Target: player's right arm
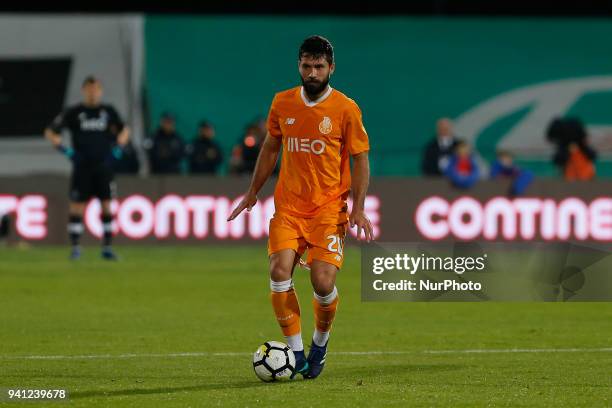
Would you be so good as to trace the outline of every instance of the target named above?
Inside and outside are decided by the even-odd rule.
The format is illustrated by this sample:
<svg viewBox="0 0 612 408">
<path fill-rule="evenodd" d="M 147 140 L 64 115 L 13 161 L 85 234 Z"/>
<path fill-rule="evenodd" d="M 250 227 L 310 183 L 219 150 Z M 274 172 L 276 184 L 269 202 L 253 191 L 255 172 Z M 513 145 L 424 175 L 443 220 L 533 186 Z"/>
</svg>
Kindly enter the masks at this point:
<svg viewBox="0 0 612 408">
<path fill-rule="evenodd" d="M 73 149 L 62 144 L 62 137 L 61 133 L 62 129 L 66 127 L 67 116 L 68 112 L 63 112 L 58 115 L 50 125 L 45 128 L 44 133 L 45 138 L 50 141 L 54 148 L 55 148 L 63 154 L 70 158 L 74 157 L 74 151 Z"/>
<path fill-rule="evenodd" d="M 274 171 L 282 145 L 282 138 L 273 136 L 268 132 L 262 147 L 259 153 L 249 189 L 240 203 L 234 210 L 227 220 L 230 221 L 237 217 L 245 208 L 249 212 L 257 201 L 257 194 L 264 184 Z"/>
<path fill-rule="evenodd" d="M 46 139 L 50 141 L 54 147 L 56 147 L 60 145 L 62 141 L 62 139 L 61 134 L 55 132 L 51 129 L 47 127 L 44 131 L 44 135 Z"/>
</svg>

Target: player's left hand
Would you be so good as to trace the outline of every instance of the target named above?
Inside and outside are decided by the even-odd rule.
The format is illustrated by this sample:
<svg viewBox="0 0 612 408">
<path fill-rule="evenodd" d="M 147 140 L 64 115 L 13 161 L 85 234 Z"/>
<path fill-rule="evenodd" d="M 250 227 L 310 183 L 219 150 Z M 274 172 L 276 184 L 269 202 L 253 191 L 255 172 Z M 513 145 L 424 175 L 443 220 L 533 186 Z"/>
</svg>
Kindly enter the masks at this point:
<svg viewBox="0 0 612 408">
<path fill-rule="evenodd" d="M 129 128 L 126 126 L 120 133 L 117 137 L 117 144 L 122 147 L 124 147 L 127 145 L 129 138 Z"/>
<path fill-rule="evenodd" d="M 362 240 L 361 236 L 363 230 L 364 238 L 367 242 L 369 242 L 374 239 L 373 234 L 373 227 L 370 221 L 365 214 L 363 210 L 350 213 L 349 222 L 351 228 L 357 226 L 357 239 Z"/>
</svg>

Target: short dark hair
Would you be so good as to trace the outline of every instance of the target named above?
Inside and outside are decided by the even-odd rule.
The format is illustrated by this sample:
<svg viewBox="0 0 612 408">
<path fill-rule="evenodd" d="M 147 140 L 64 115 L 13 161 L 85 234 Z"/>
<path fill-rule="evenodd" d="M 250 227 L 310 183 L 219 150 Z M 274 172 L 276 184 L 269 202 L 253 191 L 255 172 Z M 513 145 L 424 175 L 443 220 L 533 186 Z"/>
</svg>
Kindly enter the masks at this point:
<svg viewBox="0 0 612 408">
<path fill-rule="evenodd" d="M 163 113 L 162 111 L 161 118 L 163 120 L 169 120 L 175 122 L 176 120 L 176 118 L 174 114 L 173 113 L 168 111 L 164 111 Z"/>
<path fill-rule="evenodd" d="M 206 120 L 201 120 L 198 125 L 199 128 L 213 128 L 213 127 L 212 123 Z"/>
<path fill-rule="evenodd" d="M 89 75 L 83 80 L 82 84 L 82 88 L 83 87 L 87 85 L 96 83 L 100 82 L 98 78 L 93 75 Z"/>
<path fill-rule="evenodd" d="M 298 59 L 300 60 L 305 54 L 311 57 L 316 59 L 324 57 L 330 65 L 334 62 L 334 54 L 332 45 L 329 40 L 323 37 L 318 35 L 314 35 L 309 37 L 304 40 L 299 49 Z"/>
</svg>

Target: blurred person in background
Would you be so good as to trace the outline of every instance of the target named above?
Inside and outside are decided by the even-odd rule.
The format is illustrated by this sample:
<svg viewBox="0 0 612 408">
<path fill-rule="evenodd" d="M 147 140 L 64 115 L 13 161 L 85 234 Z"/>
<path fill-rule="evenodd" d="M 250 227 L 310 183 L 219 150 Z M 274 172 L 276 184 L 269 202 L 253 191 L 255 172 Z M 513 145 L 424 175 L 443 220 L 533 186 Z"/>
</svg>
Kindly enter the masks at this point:
<svg viewBox="0 0 612 408">
<path fill-rule="evenodd" d="M 263 116 L 258 116 L 253 120 L 252 124 L 258 127 L 258 133 L 262 144 L 267 134 L 267 117 Z M 278 160 L 273 170 L 272 175 L 274 176 L 278 176 L 280 171 L 280 166 L 281 160 Z"/>
<path fill-rule="evenodd" d="M 256 122 L 247 126 L 246 130 L 244 135 L 233 148 L 230 163 L 230 173 L 241 175 L 245 174 L 249 175 L 253 173 L 259 152 L 265 136 Z"/>
<path fill-rule="evenodd" d="M 216 174 L 219 166 L 222 162 L 223 158 L 222 152 L 218 144 L 214 139 L 215 135 L 215 129 L 212 124 L 206 121 L 202 121 L 199 125 L 197 138 L 187 147 L 187 151 L 189 163 L 189 172 L 196 174 Z"/>
<path fill-rule="evenodd" d="M 185 157 L 185 144 L 182 138 L 176 131 L 176 120 L 173 114 L 167 113 L 162 114 L 159 128 L 150 138 L 145 141 L 144 147 L 148 155 L 152 174 L 180 174 L 182 162 Z"/>
<path fill-rule="evenodd" d="M 458 140 L 454 134 L 452 121 L 448 118 L 444 117 L 439 119 L 436 123 L 436 135 L 425 147 L 421 167 L 423 175 L 430 176 L 442 176 L 450 158 L 458 142 Z"/>
<path fill-rule="evenodd" d="M 111 246 L 112 236 L 112 216 L 110 204 L 116 193 L 113 170 L 114 162 L 123 156 L 123 148 L 129 141 L 129 131 L 113 106 L 101 102 L 103 90 L 100 80 L 93 76 L 87 76 L 82 85 L 83 102 L 68 108 L 58 115 L 55 119 L 44 131 L 45 136 L 57 150 L 72 160 L 68 230 L 72 248 L 70 258 L 75 260 L 81 257 L 80 238 L 84 231 L 83 222 L 83 215 L 86 203 L 94 196 L 101 200 L 103 233 L 102 259 L 117 260 Z M 63 144 L 61 132 L 68 129 L 71 137 L 71 146 Z"/>
<path fill-rule="evenodd" d="M 264 139 L 267 132 L 267 118 L 264 116 L 257 116 L 251 121 L 253 122 L 250 122 L 252 126 L 255 126 L 259 128 L 259 133 L 264 135 Z"/>
<path fill-rule="evenodd" d="M 511 197 L 522 195 L 533 180 L 534 176 L 532 172 L 528 170 L 519 168 L 514 162 L 514 157 L 511 152 L 504 150 L 498 150 L 495 162 L 491 165 L 490 176 L 490 180 L 499 180 L 508 179 L 512 181 L 508 195 Z"/>
<path fill-rule="evenodd" d="M 467 189 L 471 187 L 479 180 L 480 174 L 480 170 L 470 145 L 466 142 L 460 140 L 456 145 L 454 153 L 450 157 L 446 168 L 444 172 L 445 175 L 455 187 Z"/>
<path fill-rule="evenodd" d="M 547 130 L 546 135 L 547 140 L 556 146 L 556 151 L 553 156 L 553 162 L 562 172 L 565 179 L 569 181 L 582 180 L 590 180 L 595 177 L 596 171 L 594 163 L 597 157 L 597 153 L 588 143 L 588 136 L 585 128 L 581 120 L 577 118 L 554 118 L 551 122 Z"/>
</svg>

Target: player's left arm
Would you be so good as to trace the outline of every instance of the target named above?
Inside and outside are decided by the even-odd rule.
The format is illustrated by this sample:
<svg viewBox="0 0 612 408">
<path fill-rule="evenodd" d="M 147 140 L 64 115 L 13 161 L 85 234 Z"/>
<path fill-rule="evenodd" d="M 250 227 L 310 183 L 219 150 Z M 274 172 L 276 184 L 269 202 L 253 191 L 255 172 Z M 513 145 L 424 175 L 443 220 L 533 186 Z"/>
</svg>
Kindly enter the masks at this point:
<svg viewBox="0 0 612 408">
<path fill-rule="evenodd" d="M 364 239 L 369 243 L 373 238 L 373 227 L 365 212 L 365 200 L 369 182 L 370 173 L 368 151 L 365 151 L 358 154 L 353 155 L 352 184 L 351 188 L 353 196 L 353 204 L 350 215 L 349 220 L 351 227 L 357 226 L 357 238 L 361 240 L 363 230 Z"/>
<path fill-rule="evenodd" d="M 353 204 L 349 218 L 351 228 L 357 226 L 357 239 L 361 240 L 363 230 L 364 239 L 369 243 L 373 238 L 373 228 L 371 223 L 365 213 L 365 200 L 370 178 L 369 158 L 368 154 L 369 148 L 369 138 L 362 121 L 362 114 L 357 104 L 351 101 L 345 117 L 343 130 L 345 139 L 346 146 L 353 159 L 352 178 L 352 182 L 351 189 L 353 197 Z"/>
<path fill-rule="evenodd" d="M 111 131 L 116 134 L 116 145 L 112 148 L 111 153 L 111 159 L 120 160 L 123 156 L 123 150 L 127 144 L 129 140 L 130 131 L 127 125 L 123 121 L 117 111 L 112 107 L 109 108 L 111 117 L 110 120 Z"/>
<path fill-rule="evenodd" d="M 117 111 L 113 108 L 110 109 L 111 117 L 111 126 L 115 127 L 117 132 L 116 142 L 119 146 L 124 147 L 128 143 L 130 134 L 130 130 L 128 126 L 124 123 L 121 117 Z"/>
</svg>

